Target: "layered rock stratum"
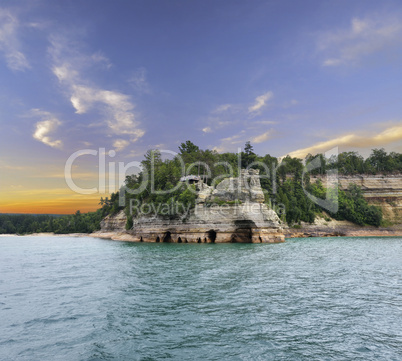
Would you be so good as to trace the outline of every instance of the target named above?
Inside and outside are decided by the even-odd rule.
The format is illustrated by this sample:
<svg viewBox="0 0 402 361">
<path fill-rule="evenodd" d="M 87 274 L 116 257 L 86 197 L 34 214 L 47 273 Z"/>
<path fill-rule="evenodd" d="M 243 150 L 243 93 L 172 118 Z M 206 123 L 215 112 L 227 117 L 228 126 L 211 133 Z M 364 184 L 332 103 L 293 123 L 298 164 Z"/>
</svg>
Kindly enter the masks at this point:
<svg viewBox="0 0 402 361">
<path fill-rule="evenodd" d="M 393 224 L 402 224 L 402 174 L 396 174 L 394 175 L 391 174 L 387 175 L 365 175 L 343 176 L 339 176 L 338 181 L 341 188 L 345 190 L 348 188 L 349 184 L 354 184 L 361 187 L 364 197 L 368 202 L 370 204 L 378 206 L 382 209 L 384 219 Z M 311 181 L 313 182 L 318 178 L 325 182 L 325 177 L 311 177 Z"/>
<path fill-rule="evenodd" d="M 239 177 L 223 179 L 216 187 L 209 186 L 201 181 L 198 185 L 198 194 L 195 207 L 186 216 L 179 219 L 170 219 L 155 215 L 146 215 L 133 218 L 133 226 L 131 230 L 125 231 L 126 217 L 123 211 L 116 215 L 106 217 L 101 224 L 103 234 L 110 232 L 121 232 L 121 239 L 142 242 L 210 243 L 224 243 L 228 242 L 241 243 L 275 243 L 284 241 L 284 235 L 280 219 L 274 211 L 268 208 L 264 201 L 264 194 L 260 185 L 259 170 L 242 170 Z"/>
<path fill-rule="evenodd" d="M 106 217 L 102 222 L 102 231 L 93 235 L 99 237 L 130 241 L 157 242 L 197 242 L 201 243 L 226 242 L 239 242 L 270 243 L 283 242 L 285 237 L 370 236 L 402 236 L 402 175 L 369 175 L 339 176 L 338 181 L 341 188 L 346 190 L 350 184 L 355 184 L 361 187 L 364 196 L 368 203 L 379 206 L 382 210 L 384 219 L 389 223 L 388 227 L 359 226 L 347 221 L 328 221 L 323 218 L 317 217 L 313 225 L 303 223 L 295 228 L 290 228 L 281 223 L 276 213 L 264 204 L 264 196 L 260 183 L 258 171 L 250 170 L 242 170 L 240 177 L 223 179 L 216 187 L 211 187 L 201 181 L 198 185 L 198 193 L 196 205 L 187 218 L 172 220 L 156 216 L 145 216 L 133 218 L 134 228 L 126 232 L 125 227 L 127 219 L 124 211 L 112 216 Z M 325 183 L 325 177 L 310 177 L 312 182 L 319 178 Z"/>
</svg>

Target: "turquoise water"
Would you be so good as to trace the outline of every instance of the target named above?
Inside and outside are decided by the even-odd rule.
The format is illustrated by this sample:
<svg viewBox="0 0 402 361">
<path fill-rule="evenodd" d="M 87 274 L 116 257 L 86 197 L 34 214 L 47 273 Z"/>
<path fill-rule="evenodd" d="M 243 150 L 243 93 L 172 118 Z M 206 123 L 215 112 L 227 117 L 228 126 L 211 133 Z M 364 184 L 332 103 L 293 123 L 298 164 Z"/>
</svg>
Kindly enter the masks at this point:
<svg viewBox="0 0 402 361">
<path fill-rule="evenodd" d="M 288 240 L 283 244 L 137 244 L 86 238 L 52 237 L 2 237 L 0 241 L 0 360 L 402 360 L 402 238 L 325 238 Z"/>
</svg>

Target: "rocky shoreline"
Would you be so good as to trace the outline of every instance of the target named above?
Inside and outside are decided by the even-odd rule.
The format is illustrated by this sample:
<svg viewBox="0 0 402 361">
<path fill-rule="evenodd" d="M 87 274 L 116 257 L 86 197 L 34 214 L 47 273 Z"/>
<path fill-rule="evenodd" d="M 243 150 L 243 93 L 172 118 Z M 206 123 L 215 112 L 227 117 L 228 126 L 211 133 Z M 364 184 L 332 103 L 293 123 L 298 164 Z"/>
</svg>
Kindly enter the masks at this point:
<svg viewBox="0 0 402 361">
<path fill-rule="evenodd" d="M 294 238 L 323 237 L 332 237 L 336 236 L 349 237 L 402 237 L 402 225 L 397 225 L 390 227 L 382 227 L 366 226 L 362 227 L 347 221 L 338 221 L 334 220 L 326 221 L 322 218 L 317 218 L 314 224 L 302 223 L 301 225 L 294 227 L 288 227 L 283 229 L 285 238 Z"/>
<path fill-rule="evenodd" d="M 342 227 L 336 228 L 314 227 L 306 227 L 304 228 L 287 228 L 283 230 L 286 239 L 287 238 L 336 237 L 402 237 L 402 228 L 392 228 L 394 227 L 386 228 L 364 227 Z M 100 231 L 87 235 L 87 236 L 118 241 L 138 242 L 138 238 L 124 231 Z"/>
<path fill-rule="evenodd" d="M 358 228 L 354 229 L 342 228 L 335 229 L 315 228 L 301 228 L 297 229 L 293 228 L 284 229 L 285 238 L 299 238 L 322 237 L 388 237 L 402 237 L 402 229 L 384 228 L 375 228 L 368 227 L 366 228 Z"/>
<path fill-rule="evenodd" d="M 329 220 L 318 216 L 313 224 L 301 222 L 301 224 L 291 227 L 283 226 L 281 229 L 285 239 L 294 238 L 327 237 L 402 237 L 402 224 L 398 224 L 390 227 L 359 226 L 349 221 L 339 221 L 332 219 Z M 131 232 L 124 230 L 125 218 L 122 212 L 121 214 L 114 217 L 114 229 L 106 229 L 90 234 L 91 237 L 124 241 L 138 242 L 139 238 Z"/>
<path fill-rule="evenodd" d="M 348 226 L 335 228 L 331 227 L 322 227 L 313 225 L 299 228 L 285 228 L 283 231 L 285 238 L 300 238 L 323 237 L 394 237 L 402 237 L 402 226 L 384 228 Z M 28 234 L 24 235 L 12 234 L 1 234 L 0 237 L 9 237 L 13 236 L 18 237 L 28 236 L 63 237 L 88 237 L 106 239 L 118 241 L 138 242 L 138 238 L 125 231 L 98 231 L 90 234 L 78 233 L 67 234 L 41 233 Z"/>
</svg>

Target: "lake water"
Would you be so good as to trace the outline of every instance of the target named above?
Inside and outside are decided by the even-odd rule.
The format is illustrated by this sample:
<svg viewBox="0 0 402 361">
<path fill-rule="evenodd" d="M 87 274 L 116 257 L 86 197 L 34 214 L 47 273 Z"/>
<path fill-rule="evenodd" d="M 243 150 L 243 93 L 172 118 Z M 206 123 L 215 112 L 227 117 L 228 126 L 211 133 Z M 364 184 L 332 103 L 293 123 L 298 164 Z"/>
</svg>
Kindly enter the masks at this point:
<svg viewBox="0 0 402 361">
<path fill-rule="evenodd" d="M 0 360 L 265 360 L 402 360 L 402 238 L 337 238 L 291 239 L 282 244 L 138 244 L 87 238 L 53 237 L 1 237 L 0 242 Z"/>
</svg>

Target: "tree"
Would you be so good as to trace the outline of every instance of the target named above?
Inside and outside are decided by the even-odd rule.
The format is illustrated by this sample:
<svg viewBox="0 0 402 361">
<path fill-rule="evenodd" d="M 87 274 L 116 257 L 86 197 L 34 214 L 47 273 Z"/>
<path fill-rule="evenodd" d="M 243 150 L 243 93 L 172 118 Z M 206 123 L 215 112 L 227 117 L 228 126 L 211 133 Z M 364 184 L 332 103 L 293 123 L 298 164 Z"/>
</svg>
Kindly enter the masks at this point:
<svg viewBox="0 0 402 361">
<path fill-rule="evenodd" d="M 378 227 L 381 225 L 382 221 L 382 210 L 377 207 L 373 205 L 368 207 L 367 207 L 365 211 L 365 223 Z"/>
<path fill-rule="evenodd" d="M 378 171 L 381 172 L 385 170 L 387 170 L 387 162 L 389 157 L 383 147 L 380 149 L 374 149 L 373 148 L 372 153 L 368 159 L 369 163 Z"/>
<path fill-rule="evenodd" d="M 190 154 L 199 152 L 199 147 L 197 146 L 189 140 L 188 139 L 185 143 L 181 143 L 181 144 L 179 147 L 180 154 L 186 154 L 184 153 Z"/>
<path fill-rule="evenodd" d="M 247 141 L 245 144 L 244 151 L 246 155 L 255 154 L 253 151 L 253 147 L 250 142 L 251 141 Z"/>
<path fill-rule="evenodd" d="M 245 143 L 244 152 L 241 153 L 241 160 L 242 168 L 247 168 L 251 163 L 255 161 L 256 157 L 257 157 L 253 150 L 253 146 L 251 145 L 250 141 L 248 141 Z"/>
<path fill-rule="evenodd" d="M 150 149 L 152 150 L 148 150 L 144 157 L 145 158 L 141 163 L 145 171 L 150 175 L 152 170 L 156 171 L 157 167 L 162 163 L 162 157 L 160 151 L 156 149 Z"/>
</svg>

